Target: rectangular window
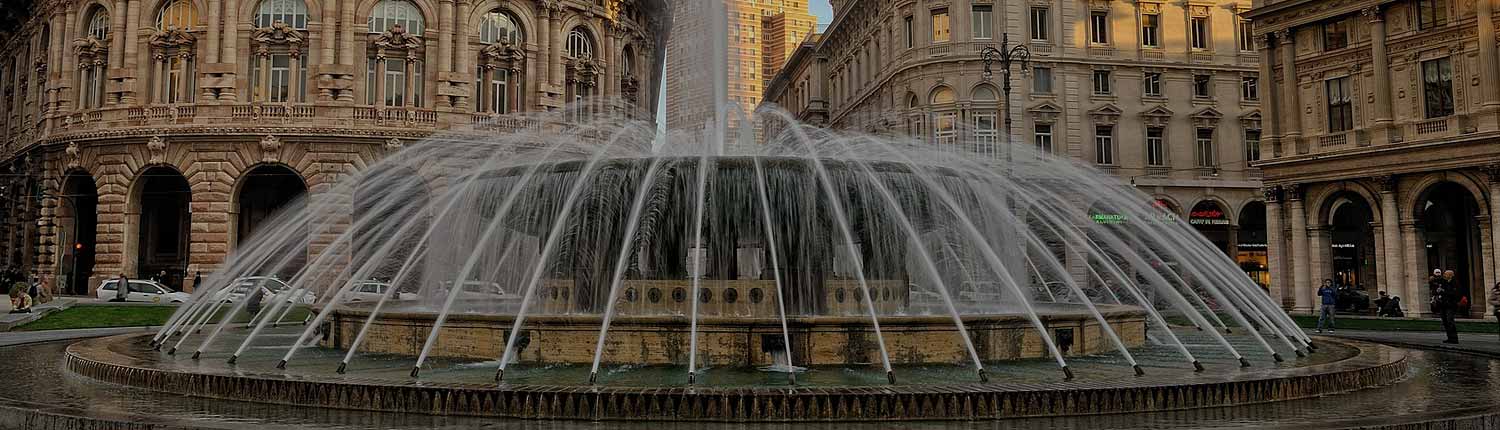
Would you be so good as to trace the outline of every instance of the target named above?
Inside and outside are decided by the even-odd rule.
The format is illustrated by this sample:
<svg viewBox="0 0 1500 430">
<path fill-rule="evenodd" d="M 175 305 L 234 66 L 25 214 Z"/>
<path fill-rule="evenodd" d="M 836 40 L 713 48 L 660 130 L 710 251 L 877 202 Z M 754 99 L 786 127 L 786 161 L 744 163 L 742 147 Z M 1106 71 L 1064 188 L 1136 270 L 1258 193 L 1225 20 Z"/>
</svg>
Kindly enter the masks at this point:
<svg viewBox="0 0 1500 430">
<path fill-rule="evenodd" d="M 1239 47 L 1241 51 L 1251 52 L 1255 51 L 1254 42 L 1254 33 L 1252 21 L 1247 19 L 1240 19 L 1238 25 Z"/>
<path fill-rule="evenodd" d="M 948 13 L 946 9 L 938 9 L 931 12 L 932 34 L 932 42 L 936 43 L 949 41 L 951 37 L 951 31 Z"/>
<path fill-rule="evenodd" d="M 1032 7 L 1030 10 L 1030 36 L 1032 40 L 1042 41 L 1050 38 L 1049 30 L 1050 26 L 1050 12 L 1048 8 L 1044 7 Z"/>
<path fill-rule="evenodd" d="M 1090 15 L 1090 41 L 1094 44 L 1109 44 L 1109 16 L 1107 11 L 1093 11 Z"/>
<path fill-rule="evenodd" d="M 1114 165 L 1113 126 L 1096 126 L 1094 139 L 1095 143 L 1096 159 L 1096 164 L 1105 165 Z"/>
<path fill-rule="evenodd" d="M 1164 129 L 1160 127 L 1149 127 L 1146 132 L 1146 142 L 1147 165 L 1157 167 L 1166 166 L 1167 162 L 1165 156 L 1164 133 Z"/>
<path fill-rule="evenodd" d="M 1347 20 L 1340 20 L 1328 22 L 1323 25 L 1323 36 L 1324 50 L 1332 50 L 1341 49 L 1348 46 L 1349 32 Z"/>
<path fill-rule="evenodd" d="M 1191 46 L 1193 49 L 1204 50 L 1209 48 L 1209 25 L 1207 17 L 1192 17 L 1190 24 L 1190 28 Z"/>
<path fill-rule="evenodd" d="M 914 31 L 913 16 L 906 16 L 904 19 L 904 24 L 906 43 L 906 48 L 914 48 Z"/>
<path fill-rule="evenodd" d="M 1450 58 L 1443 58 L 1425 61 L 1422 64 L 1424 102 L 1426 118 L 1436 118 L 1449 116 L 1454 113 L 1453 82 L 1453 71 Z"/>
<path fill-rule="evenodd" d="M 1146 47 L 1160 47 L 1159 33 L 1160 23 L 1160 16 L 1156 14 L 1144 14 L 1142 17 L 1142 45 Z"/>
<path fill-rule="evenodd" d="M 1447 4 L 1448 0 L 1417 0 L 1417 7 L 1418 27 L 1421 29 L 1429 29 L 1446 23 L 1447 13 Z"/>
<path fill-rule="evenodd" d="M 1245 158 L 1247 162 L 1259 161 L 1261 152 L 1260 147 L 1261 131 L 1257 129 L 1246 129 L 1244 139 L 1245 147 Z"/>
<path fill-rule="evenodd" d="M 1053 92 L 1053 84 L 1052 69 L 1049 67 L 1032 67 L 1033 83 L 1033 92 L 1040 94 L 1049 94 Z"/>
<path fill-rule="evenodd" d="M 972 21 L 972 36 L 976 39 L 992 39 L 994 34 L 993 19 L 993 11 L 992 6 L 986 5 L 977 5 L 972 7 L 971 19 Z"/>
<path fill-rule="evenodd" d="M 1258 90 L 1258 77 L 1247 76 L 1242 77 L 1241 88 L 1241 92 L 1242 100 L 1247 101 L 1259 101 Z"/>
<path fill-rule="evenodd" d="M 944 150 L 954 150 L 957 141 L 956 122 L 956 114 L 952 112 L 936 113 L 934 124 L 934 143 L 940 148 Z"/>
<path fill-rule="evenodd" d="M 1050 154 L 1053 152 L 1053 130 L 1051 124 L 1034 124 L 1034 147 L 1039 153 Z"/>
<path fill-rule="evenodd" d="M 1193 84 L 1193 96 L 1199 98 L 1208 98 L 1212 96 L 1212 92 L 1211 77 L 1208 75 L 1194 75 Z"/>
<path fill-rule="evenodd" d="M 1093 92 L 1097 95 L 1108 95 L 1112 94 L 1111 72 L 1107 70 L 1095 70 L 1093 73 Z"/>
<path fill-rule="evenodd" d="M 1162 74 L 1158 72 L 1145 72 L 1143 79 L 1143 95 L 1150 97 L 1162 97 L 1162 87 L 1161 83 L 1162 79 Z"/>
<path fill-rule="evenodd" d="M 1341 77 L 1325 81 L 1327 100 L 1328 132 L 1343 132 L 1353 128 L 1351 95 L 1349 81 L 1350 77 Z"/>
<path fill-rule="evenodd" d="M 1210 128 L 1201 128 L 1197 130 L 1196 140 L 1197 166 L 1201 168 L 1216 167 L 1216 153 L 1214 143 L 1213 134 L 1214 130 Z"/>
<path fill-rule="evenodd" d="M 997 114 L 993 111 L 981 111 L 973 115 L 974 122 L 973 129 L 975 143 L 974 152 L 978 153 L 990 158 L 997 158 L 998 152 Z"/>
</svg>

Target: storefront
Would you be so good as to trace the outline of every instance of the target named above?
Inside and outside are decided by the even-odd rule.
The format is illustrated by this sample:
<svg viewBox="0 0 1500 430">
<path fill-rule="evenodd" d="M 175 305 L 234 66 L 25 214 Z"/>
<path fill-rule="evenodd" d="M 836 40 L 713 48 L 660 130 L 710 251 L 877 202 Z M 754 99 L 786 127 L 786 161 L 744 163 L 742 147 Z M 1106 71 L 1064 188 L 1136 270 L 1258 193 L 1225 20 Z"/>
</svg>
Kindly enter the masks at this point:
<svg viewBox="0 0 1500 430">
<path fill-rule="evenodd" d="M 1228 255 L 1234 256 L 1230 253 L 1233 240 L 1233 233 L 1230 219 L 1227 213 L 1215 200 L 1204 200 L 1195 205 L 1188 215 L 1188 222 L 1217 248 Z"/>
<path fill-rule="evenodd" d="M 1268 288 L 1270 281 L 1270 272 L 1268 268 L 1267 238 L 1265 205 L 1260 202 L 1251 202 L 1242 209 L 1236 236 L 1237 242 L 1235 260 L 1250 279 L 1263 288 Z"/>
</svg>

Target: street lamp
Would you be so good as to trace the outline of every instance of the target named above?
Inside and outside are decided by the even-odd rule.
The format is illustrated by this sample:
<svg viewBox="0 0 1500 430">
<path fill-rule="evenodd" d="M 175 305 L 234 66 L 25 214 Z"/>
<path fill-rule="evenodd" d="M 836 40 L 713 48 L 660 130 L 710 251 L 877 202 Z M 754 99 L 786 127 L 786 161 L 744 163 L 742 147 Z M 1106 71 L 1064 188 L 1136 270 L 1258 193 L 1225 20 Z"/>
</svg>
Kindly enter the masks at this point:
<svg viewBox="0 0 1500 430">
<path fill-rule="evenodd" d="M 1011 79 L 1012 74 L 1011 67 L 1013 62 L 1018 63 L 1020 70 L 1024 72 L 1028 70 L 1030 51 L 1025 45 L 1009 46 L 1008 33 L 1002 33 L 1002 40 L 998 49 L 994 47 L 985 47 L 981 52 L 981 59 L 983 63 L 983 75 L 987 81 L 993 74 L 992 64 L 998 61 L 1000 65 L 1003 80 L 1002 88 L 1005 105 L 1003 121 L 1004 133 L 1007 140 L 1011 139 L 1012 120 L 1011 115 L 1011 92 L 1012 88 Z M 1007 142 L 1006 149 L 1007 162 L 1011 161 L 1011 142 Z"/>
</svg>

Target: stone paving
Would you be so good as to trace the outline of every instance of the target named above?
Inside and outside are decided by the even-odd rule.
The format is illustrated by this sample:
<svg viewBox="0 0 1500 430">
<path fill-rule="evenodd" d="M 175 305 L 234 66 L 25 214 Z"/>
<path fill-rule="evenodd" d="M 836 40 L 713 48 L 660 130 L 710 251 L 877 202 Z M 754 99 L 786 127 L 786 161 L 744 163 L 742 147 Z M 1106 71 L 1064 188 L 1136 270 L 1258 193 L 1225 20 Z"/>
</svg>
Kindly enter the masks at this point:
<svg viewBox="0 0 1500 430">
<path fill-rule="evenodd" d="M 1338 330 L 1332 333 L 1325 332 L 1321 335 L 1381 343 L 1404 347 L 1477 354 L 1500 358 L 1500 335 L 1475 333 L 1459 333 L 1459 344 L 1442 344 L 1446 337 L 1443 332 L 1420 331 L 1374 331 Z M 1309 330 L 1308 334 L 1319 335 Z"/>
</svg>

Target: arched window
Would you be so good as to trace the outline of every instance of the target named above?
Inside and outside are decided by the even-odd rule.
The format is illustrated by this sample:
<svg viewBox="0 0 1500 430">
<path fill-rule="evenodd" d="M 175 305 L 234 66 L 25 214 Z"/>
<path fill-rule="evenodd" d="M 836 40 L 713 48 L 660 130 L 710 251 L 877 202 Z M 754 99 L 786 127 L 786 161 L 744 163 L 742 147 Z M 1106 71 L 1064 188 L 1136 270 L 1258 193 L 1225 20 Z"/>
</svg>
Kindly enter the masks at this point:
<svg viewBox="0 0 1500 430">
<path fill-rule="evenodd" d="M 423 18 L 419 9 L 409 1 L 401 0 L 383 0 L 374 7 L 368 20 L 368 32 L 374 34 L 383 33 L 397 25 L 401 25 L 409 34 L 420 35 L 423 30 Z"/>
<path fill-rule="evenodd" d="M 78 77 L 80 84 L 78 88 L 78 107 L 82 109 L 99 108 L 104 104 L 105 85 L 108 62 L 108 38 L 110 34 L 110 18 L 107 10 L 100 6 L 94 6 L 89 12 L 85 38 L 73 51 L 78 55 Z"/>
<path fill-rule="evenodd" d="M 986 85 L 982 85 L 975 88 L 972 96 L 972 100 L 978 102 L 993 102 L 998 100 L 997 94 L 993 87 Z"/>
<path fill-rule="evenodd" d="M 566 44 L 566 54 L 568 58 L 566 94 L 567 98 L 573 105 L 569 110 L 571 119 L 575 121 L 586 121 L 592 117 L 595 109 L 591 100 L 595 94 L 596 80 L 600 72 L 599 65 L 593 61 L 594 49 L 593 40 L 587 29 L 580 27 L 574 27 L 569 33 Z"/>
<path fill-rule="evenodd" d="M 424 42 L 420 36 L 423 30 L 423 19 L 420 10 L 411 2 L 404 0 L 383 0 L 374 7 L 369 18 L 368 32 L 381 35 L 372 40 L 367 53 L 367 67 L 366 102 L 373 105 L 377 104 L 389 107 L 421 107 L 423 99 L 423 57 L 421 52 Z"/>
<path fill-rule="evenodd" d="M 632 77 L 636 75 L 635 66 L 634 50 L 632 46 L 626 45 L 621 54 L 620 68 L 623 76 Z"/>
<path fill-rule="evenodd" d="M 279 21 L 299 30 L 306 30 L 308 20 L 308 10 L 303 0 L 261 0 L 254 22 L 255 27 L 260 28 L 270 27 L 274 22 Z"/>
<path fill-rule="evenodd" d="M 180 29 L 185 30 L 191 29 L 198 21 L 197 11 L 191 0 L 171 0 L 167 3 L 157 12 L 156 22 L 157 29 L 164 30 Z"/>
<path fill-rule="evenodd" d="M 92 37 L 98 40 L 103 41 L 107 40 L 110 32 L 110 18 L 107 12 L 101 7 L 95 7 L 92 16 L 89 20 L 87 30 L 87 36 Z"/>
<path fill-rule="evenodd" d="M 515 19 L 508 13 L 499 10 L 495 10 L 484 15 L 479 34 L 481 43 L 488 44 L 499 42 L 518 44 L 524 41 L 520 27 Z"/>
<path fill-rule="evenodd" d="M 566 53 L 570 58 L 579 59 L 593 58 L 593 42 L 587 30 L 581 27 L 575 27 L 569 34 L 566 46 L 567 49 Z"/>
<path fill-rule="evenodd" d="M 934 89 L 929 98 L 929 102 L 934 105 L 954 103 L 956 100 L 955 94 L 953 90 L 947 87 L 940 87 Z"/>
<path fill-rule="evenodd" d="M 496 9 L 485 15 L 479 29 L 480 41 L 485 45 L 480 50 L 480 60 L 477 67 L 477 78 L 478 99 L 475 107 L 478 112 L 505 114 L 520 111 L 524 93 L 524 69 L 525 53 L 521 47 L 524 37 L 517 20 L 509 13 Z"/>
</svg>

